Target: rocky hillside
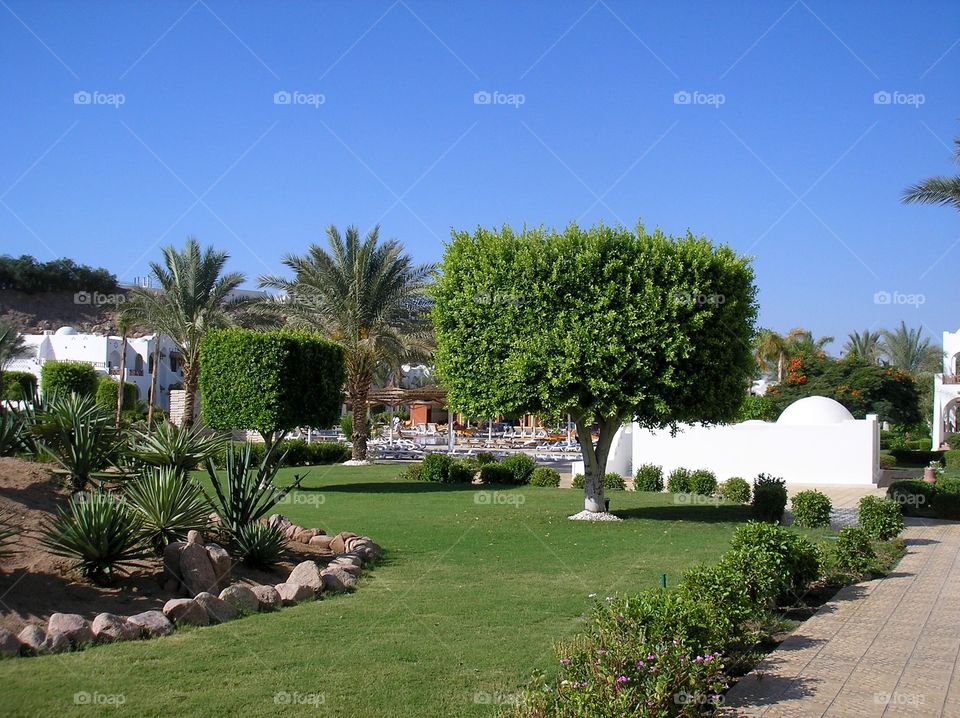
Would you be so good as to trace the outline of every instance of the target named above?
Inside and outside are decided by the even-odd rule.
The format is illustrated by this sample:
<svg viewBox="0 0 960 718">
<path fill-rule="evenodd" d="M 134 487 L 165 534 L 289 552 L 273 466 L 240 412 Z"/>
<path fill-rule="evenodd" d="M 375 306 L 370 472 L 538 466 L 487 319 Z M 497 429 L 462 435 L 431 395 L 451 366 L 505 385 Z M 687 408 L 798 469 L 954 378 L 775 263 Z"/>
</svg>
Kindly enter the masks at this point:
<svg viewBox="0 0 960 718">
<path fill-rule="evenodd" d="M 110 295 L 95 295 L 87 293 L 59 292 L 48 292 L 26 293 L 14 290 L 0 290 L 0 317 L 12 320 L 23 333 L 40 333 L 46 329 L 55 330 L 63 326 L 72 326 L 81 332 L 104 334 L 117 334 L 115 317 L 116 304 L 103 301 Z"/>
</svg>

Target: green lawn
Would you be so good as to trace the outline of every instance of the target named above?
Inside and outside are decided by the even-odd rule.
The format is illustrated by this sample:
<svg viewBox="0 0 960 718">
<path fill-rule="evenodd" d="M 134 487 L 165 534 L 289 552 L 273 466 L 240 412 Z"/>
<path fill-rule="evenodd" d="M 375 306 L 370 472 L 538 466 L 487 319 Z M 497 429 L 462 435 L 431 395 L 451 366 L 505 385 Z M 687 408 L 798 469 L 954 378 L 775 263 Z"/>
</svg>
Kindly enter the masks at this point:
<svg viewBox="0 0 960 718">
<path fill-rule="evenodd" d="M 386 558 L 361 580 L 356 593 L 247 618 L 221 626 L 180 632 L 169 638 L 93 648 L 76 654 L 0 661 L 3 715 L 210 716 L 214 715 L 449 716 L 493 715 L 495 708 L 474 699 L 514 692 L 533 669 L 552 669 L 552 643 L 575 632 L 593 601 L 587 595 L 629 592 L 657 584 L 659 575 L 665 572 L 671 585 L 691 563 L 715 560 L 724 551 L 736 522 L 746 520 L 746 509 L 732 506 L 674 506 L 672 496 L 613 492 L 612 508 L 630 521 L 594 524 L 567 521 L 566 516 L 583 507 L 580 491 L 530 488 L 495 492 L 476 487 L 451 488 L 397 480 L 397 465 L 365 468 L 316 467 L 282 512 L 301 524 L 370 535 L 387 550 Z M 123 706 L 75 705 L 74 693 L 100 694 L 96 701 L 122 694 Z M 292 705 L 277 706 L 274 695 L 291 696 Z"/>
</svg>

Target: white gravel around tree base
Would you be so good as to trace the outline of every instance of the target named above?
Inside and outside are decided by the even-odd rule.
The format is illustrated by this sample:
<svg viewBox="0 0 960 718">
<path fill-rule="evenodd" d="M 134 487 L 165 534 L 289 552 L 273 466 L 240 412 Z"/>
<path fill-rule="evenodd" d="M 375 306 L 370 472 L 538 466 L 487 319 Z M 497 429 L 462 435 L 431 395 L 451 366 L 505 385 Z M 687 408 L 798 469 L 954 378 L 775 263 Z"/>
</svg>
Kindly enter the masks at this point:
<svg viewBox="0 0 960 718">
<path fill-rule="evenodd" d="M 368 466 L 373 464 L 373 462 L 366 460 L 355 460 L 351 459 L 342 463 L 343 466 Z"/>
<path fill-rule="evenodd" d="M 568 517 L 570 520 L 581 521 L 623 521 L 620 517 L 608 512 L 593 512 L 585 510 Z"/>
</svg>

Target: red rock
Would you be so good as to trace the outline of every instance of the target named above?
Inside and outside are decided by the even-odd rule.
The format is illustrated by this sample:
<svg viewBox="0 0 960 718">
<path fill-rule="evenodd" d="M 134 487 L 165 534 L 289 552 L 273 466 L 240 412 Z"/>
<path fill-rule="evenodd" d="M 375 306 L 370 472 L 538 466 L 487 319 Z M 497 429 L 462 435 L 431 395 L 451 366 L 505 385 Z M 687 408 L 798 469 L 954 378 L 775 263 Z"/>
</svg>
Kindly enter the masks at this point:
<svg viewBox="0 0 960 718">
<path fill-rule="evenodd" d="M 293 605 L 316 597 L 316 593 L 311 587 L 298 584 L 286 583 L 276 584 L 275 588 L 281 599 L 282 605 L 287 606 Z"/>
<path fill-rule="evenodd" d="M 241 614 L 234 606 L 208 592 L 202 592 L 196 596 L 194 600 L 202 606 L 206 611 L 211 623 L 217 624 L 226 622 L 235 619 Z"/>
<path fill-rule="evenodd" d="M 132 624 L 140 629 L 141 632 L 150 637 L 163 636 L 168 635 L 174 631 L 174 626 L 164 613 L 158 610 L 152 610 L 130 616 L 127 620 Z"/>
<path fill-rule="evenodd" d="M 51 645 L 57 645 L 60 641 L 59 635 L 65 637 L 72 646 L 77 647 L 92 643 L 94 639 L 94 634 L 90 622 L 79 615 L 75 614 L 54 613 L 48 618 L 47 639 Z"/>
<path fill-rule="evenodd" d="M 241 613 L 254 613 L 258 611 L 260 603 L 255 593 L 251 589 L 237 583 L 226 588 L 220 593 L 219 598 L 231 605 Z"/>
<path fill-rule="evenodd" d="M 194 596 L 205 591 L 217 590 L 217 577 L 207 552 L 202 545 L 194 543 L 185 546 L 180 553 L 180 570 L 183 582 L 190 596 Z"/>
<path fill-rule="evenodd" d="M 257 597 L 259 602 L 261 611 L 275 610 L 281 608 L 281 598 L 278 592 L 273 586 L 263 585 L 257 585 L 250 588 Z"/>
<path fill-rule="evenodd" d="M 139 637 L 140 631 L 139 627 L 129 622 L 123 617 L 108 613 L 101 613 L 95 617 L 92 623 L 92 629 L 96 639 L 101 642 L 110 642 L 132 640 Z"/>
<path fill-rule="evenodd" d="M 185 625 L 204 626 L 209 625 L 209 618 L 207 613 L 203 606 L 194 599 L 190 598 L 178 598 L 167 601 L 163 608 L 163 612 L 165 616 L 177 625 Z"/>
<path fill-rule="evenodd" d="M 299 584 L 308 586 L 316 592 L 321 591 L 323 586 L 323 582 L 320 575 L 320 569 L 314 561 L 304 561 L 297 565 L 293 570 L 287 579 L 287 583 Z"/>
</svg>

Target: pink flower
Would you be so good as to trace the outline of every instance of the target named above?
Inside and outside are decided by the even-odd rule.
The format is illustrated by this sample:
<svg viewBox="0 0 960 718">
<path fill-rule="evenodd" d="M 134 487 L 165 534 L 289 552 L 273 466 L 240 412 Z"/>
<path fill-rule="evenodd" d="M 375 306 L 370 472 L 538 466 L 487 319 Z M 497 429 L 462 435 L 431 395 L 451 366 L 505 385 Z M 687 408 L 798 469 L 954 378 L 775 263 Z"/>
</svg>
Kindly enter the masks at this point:
<svg viewBox="0 0 960 718">
<path fill-rule="evenodd" d="M 560 661 L 561 665 L 568 665 L 571 663 L 570 659 L 566 658 L 562 658 Z"/>
<path fill-rule="evenodd" d="M 617 684 L 625 684 L 630 682 L 630 678 L 626 676 L 622 675 L 616 679 Z"/>
</svg>

